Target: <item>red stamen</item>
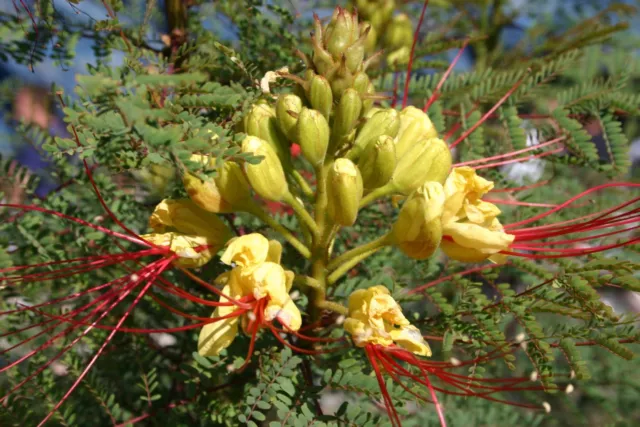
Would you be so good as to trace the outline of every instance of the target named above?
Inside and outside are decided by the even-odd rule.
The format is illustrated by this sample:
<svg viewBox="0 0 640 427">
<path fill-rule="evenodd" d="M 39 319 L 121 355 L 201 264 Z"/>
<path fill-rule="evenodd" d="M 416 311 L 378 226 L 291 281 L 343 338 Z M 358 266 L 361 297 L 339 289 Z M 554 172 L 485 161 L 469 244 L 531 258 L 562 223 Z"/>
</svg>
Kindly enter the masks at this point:
<svg viewBox="0 0 640 427">
<path fill-rule="evenodd" d="M 459 143 L 465 139 L 491 116 L 517 89 L 521 85 L 524 80 L 525 76 L 516 82 L 498 102 L 476 123 L 470 128 L 461 135 L 455 142 L 450 145 L 450 149 L 455 148 Z"/>
<path fill-rule="evenodd" d="M 564 136 L 557 138 L 529 147 L 504 154 L 478 159 L 468 161 L 454 164 L 453 167 L 458 167 L 476 164 L 479 163 L 484 163 L 492 160 L 496 160 L 513 156 L 535 150 L 563 141 L 567 137 Z"/>
<path fill-rule="evenodd" d="M 407 68 L 406 78 L 403 97 L 402 108 L 406 107 L 408 100 L 409 87 L 412 68 L 413 63 L 415 54 L 415 50 L 419 35 L 420 28 L 423 22 L 427 6 L 428 6 L 429 0 L 425 0 L 422 9 L 416 29 L 414 34 L 410 56 Z"/>
<path fill-rule="evenodd" d="M 368 358 L 374 370 L 384 401 L 389 417 L 393 426 L 401 426 L 400 420 L 387 389 L 379 367 L 376 361 L 376 353 L 374 349 L 373 350 L 373 345 L 369 344 L 364 348 Z"/>
<path fill-rule="evenodd" d="M 485 164 L 472 167 L 476 170 L 489 168 L 511 164 L 529 161 L 533 159 L 541 158 L 560 153 L 564 151 L 563 147 L 559 148 L 534 155 L 526 157 L 517 158 L 489 164 Z"/>
<path fill-rule="evenodd" d="M 432 104 L 439 99 L 440 95 L 440 90 L 448 78 L 450 74 L 461 57 L 463 53 L 469 42 L 469 39 L 465 40 L 465 41 L 446 71 L 443 75 L 438 84 L 431 97 L 428 99 L 423 108 L 423 111 L 426 113 Z"/>
</svg>

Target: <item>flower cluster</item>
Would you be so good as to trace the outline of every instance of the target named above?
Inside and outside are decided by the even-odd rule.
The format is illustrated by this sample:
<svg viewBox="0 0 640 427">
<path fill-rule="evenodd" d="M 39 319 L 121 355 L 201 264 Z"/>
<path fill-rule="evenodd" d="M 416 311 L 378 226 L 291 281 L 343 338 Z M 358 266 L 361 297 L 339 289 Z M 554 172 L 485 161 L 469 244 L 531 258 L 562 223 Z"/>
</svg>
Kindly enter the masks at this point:
<svg viewBox="0 0 640 427">
<path fill-rule="evenodd" d="M 404 378 L 426 387 L 437 406 L 435 391 L 484 397 L 501 390 L 514 389 L 521 381 L 512 379 L 503 388 L 477 379 L 471 387 L 460 375 L 449 372 L 451 364 L 425 361 L 432 353 L 420 330 L 409 322 L 387 288 L 379 286 L 356 290 L 349 296 L 348 307 L 328 299 L 328 290 L 357 265 L 383 247 L 393 246 L 412 259 L 426 260 L 441 250 L 449 258 L 463 262 L 505 262 L 506 256 L 547 257 L 574 256 L 633 243 L 636 239 L 595 247 L 585 252 L 570 245 L 585 238 L 553 239 L 571 234 L 610 230 L 597 236 L 607 237 L 626 231 L 620 227 L 639 222 L 636 211 L 622 212 L 629 202 L 603 212 L 551 225 L 523 227 L 553 214 L 577 199 L 605 187 L 629 184 L 612 184 L 592 189 L 542 214 L 517 223 L 501 224 L 499 200 L 486 197 L 494 190 L 494 184 L 476 173 L 483 165 L 454 164 L 447 135 L 440 135 L 426 112 L 437 92 L 424 109 L 408 106 L 398 109 L 373 105 L 380 98 L 366 72 L 372 58 L 365 59 L 367 41 L 374 28 L 401 61 L 412 31 L 407 17 L 390 17 L 394 1 L 357 1 L 372 25 L 360 25 L 356 15 L 339 8 L 325 27 L 316 17 L 312 57 L 301 55 L 309 68 L 302 77 L 280 73 L 295 84 L 294 92 L 269 95 L 252 105 L 241 126 L 244 135 L 239 151 L 256 161 L 218 159 L 194 152 L 189 164 L 218 169 L 215 178 L 202 178 L 189 168 L 180 169 L 188 200 L 163 200 L 150 215 L 149 234 L 138 235 L 119 222 L 107 207 L 108 214 L 127 233 L 117 233 L 85 221 L 35 207 L 3 205 L 55 215 L 146 248 L 142 251 L 111 254 L 0 270 L 0 283 L 9 285 L 64 277 L 121 263 L 156 257 L 153 262 L 113 281 L 58 300 L 7 312 L 29 311 L 46 316 L 45 331 L 64 325 L 67 329 L 47 342 L 46 346 L 74 331 L 83 336 L 94 327 L 113 331 L 89 364 L 89 368 L 117 331 L 143 333 L 157 330 L 126 329 L 122 324 L 142 297 L 149 295 L 158 304 L 195 323 L 162 331 L 200 329 L 198 352 L 205 356 L 218 356 L 234 342 L 240 328 L 251 338 L 245 365 L 249 364 L 260 329 L 269 329 L 279 342 L 303 353 L 315 354 L 339 348 L 318 349 L 317 345 L 345 339 L 321 337 L 321 330 L 305 336 L 300 331 L 322 324 L 322 311 L 332 311 L 346 318 L 342 326 L 355 346 L 363 348 L 377 376 L 392 423 L 401 424 L 384 384 L 385 373 L 412 393 L 400 380 Z M 341 229 L 356 224 L 360 211 L 391 196 L 403 201 L 396 218 L 379 238 L 335 256 L 333 243 Z M 255 232 L 234 237 L 218 213 L 249 213 L 268 225 L 310 264 L 310 273 L 288 271 L 281 264 L 282 244 Z M 162 273 L 173 266 L 217 297 L 213 300 L 200 297 L 162 278 Z M 200 317 L 178 310 L 154 293 L 154 289 L 213 309 L 212 317 Z M 284 226 L 264 211 L 264 201 L 288 205 L 300 224 L 298 233 Z M 221 262 L 230 268 L 209 284 L 192 271 L 210 262 L 223 247 Z M 89 303 L 61 317 L 43 310 L 60 302 L 96 295 Z M 99 323 L 134 290 L 137 298 L 114 326 Z M 309 307 L 298 307 L 290 295 L 295 280 L 308 294 Z M 307 342 L 299 348 L 281 336 L 287 333 Z M 310 180 L 297 166 L 305 160 L 314 173 Z M 429 376 L 436 376 L 451 388 L 440 388 L 431 384 Z M 302 160 L 291 157 L 292 144 L 299 144 Z M 32 352 L 0 370 L 10 369 L 36 353 Z M 72 392 L 89 370 L 85 369 L 72 387 Z M 32 274 L 34 268 L 46 270 Z"/>
</svg>

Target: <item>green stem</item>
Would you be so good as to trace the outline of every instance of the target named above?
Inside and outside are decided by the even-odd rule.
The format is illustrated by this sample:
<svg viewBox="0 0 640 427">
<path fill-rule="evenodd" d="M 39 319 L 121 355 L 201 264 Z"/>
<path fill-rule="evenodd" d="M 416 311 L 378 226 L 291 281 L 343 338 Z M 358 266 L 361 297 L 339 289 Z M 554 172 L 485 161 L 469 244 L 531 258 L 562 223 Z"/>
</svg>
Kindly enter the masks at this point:
<svg viewBox="0 0 640 427">
<path fill-rule="evenodd" d="M 381 246 L 376 248 L 358 255 L 343 264 L 335 270 L 328 276 L 326 282 L 327 286 L 331 286 L 340 279 L 343 275 L 347 273 L 365 259 L 372 255 L 385 246 Z"/>
<path fill-rule="evenodd" d="M 293 170 L 292 175 L 294 179 L 298 184 L 300 188 L 305 196 L 306 197 L 312 200 L 314 196 L 314 192 L 304 177 L 297 170 Z"/>
<path fill-rule="evenodd" d="M 361 201 L 359 207 L 361 209 L 365 207 L 377 199 L 391 194 L 394 190 L 393 186 L 390 183 L 385 185 L 374 190 L 365 196 Z"/>
<path fill-rule="evenodd" d="M 301 203 L 288 191 L 283 200 L 290 205 L 298 217 L 309 229 L 314 236 L 319 234 L 319 232 L 317 224 Z"/>
<path fill-rule="evenodd" d="M 346 316 L 349 314 L 348 308 L 344 306 L 341 304 L 334 302 L 325 300 L 318 303 L 318 307 L 322 309 L 333 311 Z"/>
<path fill-rule="evenodd" d="M 322 289 L 322 285 L 315 279 L 309 276 L 301 275 L 296 275 L 294 278 L 294 283 L 300 284 L 309 287 L 313 289 Z"/>
<path fill-rule="evenodd" d="M 391 244 L 391 234 L 386 234 L 374 240 L 350 250 L 331 260 L 327 267 L 331 271 L 341 267 L 345 263 L 350 261 L 353 258 L 369 252 L 373 250 L 377 250 L 383 247 Z"/>
<path fill-rule="evenodd" d="M 247 212 L 255 216 L 279 233 L 305 258 L 310 259 L 311 257 L 311 252 L 307 246 L 306 246 L 295 237 L 292 232 L 271 217 L 263 210 L 260 207 L 256 206 L 247 210 Z"/>
</svg>

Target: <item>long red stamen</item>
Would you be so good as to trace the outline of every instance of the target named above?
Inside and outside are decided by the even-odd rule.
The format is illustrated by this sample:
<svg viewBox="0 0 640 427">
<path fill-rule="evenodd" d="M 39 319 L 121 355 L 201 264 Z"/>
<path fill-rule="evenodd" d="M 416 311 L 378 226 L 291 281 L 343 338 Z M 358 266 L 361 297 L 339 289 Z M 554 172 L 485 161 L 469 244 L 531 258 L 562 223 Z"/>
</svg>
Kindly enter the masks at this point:
<svg viewBox="0 0 640 427">
<path fill-rule="evenodd" d="M 489 161 L 501 159 L 515 156 L 524 153 L 537 150 L 545 147 L 551 145 L 555 144 L 562 141 L 567 137 L 563 136 L 545 142 L 522 149 L 503 154 L 493 156 L 454 164 L 453 167 L 459 167 L 463 166 L 474 165 L 478 163 L 485 163 Z"/>
<path fill-rule="evenodd" d="M 138 303 L 153 283 L 155 278 L 163 271 L 159 269 L 159 271 L 152 273 L 146 284 L 126 311 L 117 324 L 115 329 L 111 332 L 102 345 L 78 377 L 74 383 L 44 419 L 39 423 L 38 427 L 43 426 L 46 422 L 60 407 L 77 387 L 84 378 L 100 356 L 106 347 L 113 338 L 118 330 L 130 314 L 133 309 Z M 165 260 L 166 265 L 167 267 L 172 260 L 170 259 Z"/>
<path fill-rule="evenodd" d="M 403 97 L 402 108 L 406 107 L 408 100 L 409 88 L 411 77 L 411 73 L 415 54 L 415 50 L 419 36 L 420 28 L 423 22 L 427 6 L 428 6 L 429 0 L 425 0 L 423 5 L 417 26 L 414 35 L 410 55 L 409 61 L 407 67 L 406 79 L 404 89 Z"/>
<path fill-rule="evenodd" d="M 391 421 L 392 425 L 400 427 L 401 423 L 398 415 L 387 389 L 379 367 L 376 360 L 377 359 L 375 351 L 373 350 L 373 346 L 370 344 L 364 348 L 367 355 L 374 371 L 380 388 L 389 417 Z"/>
<path fill-rule="evenodd" d="M 476 123 L 470 128 L 466 131 L 454 142 L 450 145 L 450 149 L 454 148 L 480 126 L 514 93 L 524 80 L 525 76 L 516 82 L 498 102 Z"/>
<path fill-rule="evenodd" d="M 461 57 L 469 42 L 467 38 L 446 71 L 443 75 L 438 84 L 431 97 L 428 99 L 423 108 L 423 111 L 426 113 L 432 104 L 439 99 L 440 95 L 440 91 L 442 87 L 448 78 L 450 74 Z"/>
<path fill-rule="evenodd" d="M 410 290 L 406 293 L 411 294 L 418 293 L 435 286 L 441 283 L 448 281 L 457 276 L 463 276 L 477 272 L 498 267 L 502 267 L 503 265 L 491 264 L 483 266 L 476 267 L 446 276 L 426 284 Z"/>
</svg>

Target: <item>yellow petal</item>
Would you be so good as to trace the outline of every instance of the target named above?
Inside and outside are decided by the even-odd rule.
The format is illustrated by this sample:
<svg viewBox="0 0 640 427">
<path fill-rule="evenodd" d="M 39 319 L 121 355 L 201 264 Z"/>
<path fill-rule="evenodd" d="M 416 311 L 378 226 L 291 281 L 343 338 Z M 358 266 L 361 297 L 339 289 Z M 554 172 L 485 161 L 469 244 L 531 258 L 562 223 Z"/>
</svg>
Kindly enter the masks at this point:
<svg viewBox="0 0 640 427">
<path fill-rule="evenodd" d="M 265 320 L 270 321 L 277 318 L 279 322 L 290 330 L 296 331 L 300 328 L 302 320 L 300 311 L 291 298 L 290 297 L 284 305 L 278 304 L 271 300 L 268 303 L 264 313 Z"/>
<path fill-rule="evenodd" d="M 396 344 L 401 347 L 418 355 L 430 357 L 432 354 L 431 350 L 428 344 L 424 339 L 418 328 L 412 325 L 407 326 L 399 329 L 396 329 L 390 332 L 391 337 Z"/>
<path fill-rule="evenodd" d="M 211 246 L 211 241 L 205 237 L 199 236 L 188 236 L 173 232 L 155 233 L 140 236 L 145 240 L 162 247 L 169 247 L 171 251 L 180 257 L 173 261 L 174 264 L 184 268 L 195 268 L 200 267 L 210 261 L 220 247 L 215 246 Z"/>
<path fill-rule="evenodd" d="M 248 267 L 255 266 L 266 261 L 269 251 L 269 241 L 263 235 L 256 233 L 241 236 L 230 240 L 224 253 L 221 258 L 222 262 L 228 265 L 234 263 L 240 267 Z"/>
<path fill-rule="evenodd" d="M 207 324 L 200 331 L 198 342 L 198 353 L 203 356 L 217 356 L 221 351 L 229 346 L 236 336 L 238 332 L 238 317 L 232 317 Z M 234 306 L 222 306 L 216 308 L 211 316 L 212 318 L 224 316 L 234 312 L 238 308 Z M 222 293 L 229 295 L 232 291 L 232 286 L 228 285 L 223 288 Z M 221 303 L 227 300 L 221 297 Z M 232 295 L 231 296 L 236 297 L 239 295 Z"/>
<path fill-rule="evenodd" d="M 442 240 L 440 248 L 450 258 L 461 262 L 472 263 L 480 262 L 485 260 L 492 255 L 489 253 L 485 253 L 479 250 L 470 248 L 464 247 L 452 241 L 446 240 Z"/>
<path fill-rule="evenodd" d="M 266 260 L 270 262 L 274 262 L 275 263 L 280 264 L 281 260 L 282 250 L 283 250 L 282 246 L 280 242 L 276 240 L 269 240 L 269 246 L 268 255 Z"/>
<path fill-rule="evenodd" d="M 451 223 L 445 226 L 444 234 L 451 237 L 455 243 L 467 248 L 476 249 L 488 254 L 496 253 L 502 250 L 506 250 L 513 243 L 515 236 L 496 230 L 491 230 L 480 225 L 469 223 Z"/>
<path fill-rule="evenodd" d="M 253 295 L 255 299 L 260 299 L 269 296 L 271 301 L 282 305 L 290 298 L 286 289 L 287 285 L 287 276 L 283 268 L 278 264 L 270 262 L 265 262 L 252 269 L 247 278 L 252 288 Z"/>
</svg>

